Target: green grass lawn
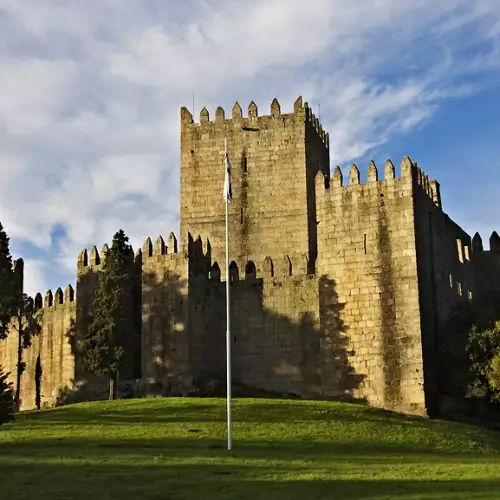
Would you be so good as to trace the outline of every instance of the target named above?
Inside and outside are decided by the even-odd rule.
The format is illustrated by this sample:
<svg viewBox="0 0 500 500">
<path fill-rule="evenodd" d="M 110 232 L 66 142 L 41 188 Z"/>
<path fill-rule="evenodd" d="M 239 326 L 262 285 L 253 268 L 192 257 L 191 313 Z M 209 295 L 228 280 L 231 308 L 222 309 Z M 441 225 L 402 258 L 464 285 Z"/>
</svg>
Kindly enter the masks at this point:
<svg viewBox="0 0 500 500">
<path fill-rule="evenodd" d="M 0 500 L 46 499 L 138 499 L 301 499 L 500 499 L 500 434 L 460 424 L 398 415 L 362 406 L 327 402 L 239 399 L 234 402 L 234 449 L 230 452 L 226 450 L 225 400 L 170 398 L 98 402 L 18 415 L 16 422 L 0 427 Z"/>
</svg>

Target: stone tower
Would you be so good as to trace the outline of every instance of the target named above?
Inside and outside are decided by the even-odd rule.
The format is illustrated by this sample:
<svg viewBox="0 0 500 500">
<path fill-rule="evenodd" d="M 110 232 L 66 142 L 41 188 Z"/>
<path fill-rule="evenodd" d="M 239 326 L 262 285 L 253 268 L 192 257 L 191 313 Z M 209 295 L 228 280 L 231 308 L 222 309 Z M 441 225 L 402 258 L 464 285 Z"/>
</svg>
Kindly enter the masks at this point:
<svg viewBox="0 0 500 500">
<path fill-rule="evenodd" d="M 225 204 L 223 199 L 225 138 L 227 137 L 232 177 L 233 202 L 229 205 L 230 227 L 230 256 L 237 262 L 257 261 L 262 262 L 267 255 L 288 254 L 292 253 L 306 255 L 312 271 L 317 254 L 314 179 L 318 171 L 329 172 L 328 136 L 306 103 L 299 96 L 294 105 L 294 113 L 282 114 L 277 99 L 271 103 L 271 114 L 259 117 L 256 104 L 252 101 L 248 107 L 248 116 L 243 118 L 240 104 L 234 104 L 231 118 L 227 119 L 222 108 L 217 108 L 215 119 L 211 121 L 206 107 L 200 112 L 200 123 L 194 123 L 191 114 L 185 107 L 181 109 L 181 165 L 180 224 L 181 234 L 200 234 L 209 239 L 212 246 L 212 256 L 215 261 L 224 262 L 225 236 Z"/>
</svg>

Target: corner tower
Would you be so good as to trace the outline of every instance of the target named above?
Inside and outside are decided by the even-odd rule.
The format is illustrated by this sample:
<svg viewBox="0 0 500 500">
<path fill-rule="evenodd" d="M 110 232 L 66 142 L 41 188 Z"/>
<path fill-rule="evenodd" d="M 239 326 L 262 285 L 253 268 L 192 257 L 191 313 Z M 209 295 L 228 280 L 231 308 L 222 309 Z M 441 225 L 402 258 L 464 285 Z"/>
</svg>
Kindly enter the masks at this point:
<svg viewBox="0 0 500 500">
<path fill-rule="evenodd" d="M 180 226 L 181 234 L 200 234 L 211 241 L 213 260 L 224 261 L 225 243 L 225 204 L 223 199 L 225 138 L 227 138 L 231 166 L 233 201 L 229 206 L 230 228 L 230 256 L 238 263 L 250 260 L 263 261 L 267 255 L 296 253 L 308 256 L 310 269 L 314 269 L 317 253 L 314 180 L 317 172 L 321 170 L 328 176 L 329 168 L 328 135 L 305 102 L 300 97 L 295 101 L 293 113 L 282 114 L 277 99 L 272 101 L 269 115 L 259 117 L 256 104 L 252 101 L 248 107 L 248 115 L 243 117 L 241 106 L 235 102 L 230 119 L 225 117 L 225 111 L 220 107 L 216 109 L 215 120 L 211 120 L 205 107 L 201 112 L 199 123 L 194 123 L 192 115 L 184 106 L 181 110 Z"/>
</svg>

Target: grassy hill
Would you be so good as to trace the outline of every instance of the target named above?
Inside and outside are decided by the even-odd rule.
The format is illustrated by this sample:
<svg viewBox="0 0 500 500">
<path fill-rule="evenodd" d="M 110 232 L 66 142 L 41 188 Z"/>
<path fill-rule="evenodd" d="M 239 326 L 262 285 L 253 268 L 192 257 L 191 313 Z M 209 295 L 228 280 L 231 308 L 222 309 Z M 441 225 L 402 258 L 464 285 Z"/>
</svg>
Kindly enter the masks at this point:
<svg viewBox="0 0 500 500">
<path fill-rule="evenodd" d="M 363 406 L 326 402 L 241 399 L 234 402 L 234 448 L 231 453 L 226 450 L 225 400 L 172 398 L 116 401 L 73 405 L 50 410 L 19 415 L 14 423 L 0 426 L 0 498 L 7 500 L 48 499 L 134 500 L 223 499 L 406 499 L 500 499 L 500 434 L 461 424 L 397 415 Z"/>
</svg>

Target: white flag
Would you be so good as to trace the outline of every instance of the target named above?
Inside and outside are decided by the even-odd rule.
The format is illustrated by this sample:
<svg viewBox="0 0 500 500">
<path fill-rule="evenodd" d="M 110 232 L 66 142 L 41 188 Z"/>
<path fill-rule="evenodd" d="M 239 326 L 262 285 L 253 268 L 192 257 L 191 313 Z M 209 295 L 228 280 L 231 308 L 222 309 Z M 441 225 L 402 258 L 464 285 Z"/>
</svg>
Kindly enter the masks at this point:
<svg viewBox="0 0 500 500">
<path fill-rule="evenodd" d="M 224 200 L 229 202 L 233 201 L 232 200 L 231 175 L 228 151 L 227 138 L 225 141 L 225 170 L 224 193 Z"/>
</svg>

